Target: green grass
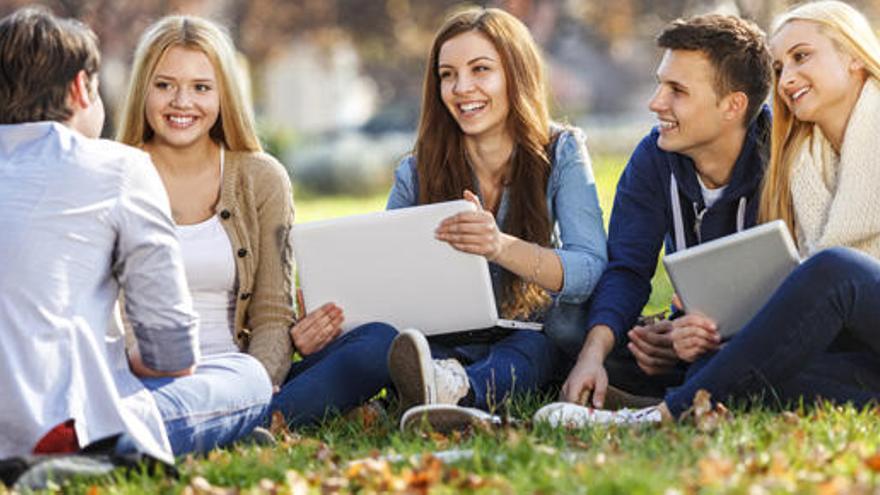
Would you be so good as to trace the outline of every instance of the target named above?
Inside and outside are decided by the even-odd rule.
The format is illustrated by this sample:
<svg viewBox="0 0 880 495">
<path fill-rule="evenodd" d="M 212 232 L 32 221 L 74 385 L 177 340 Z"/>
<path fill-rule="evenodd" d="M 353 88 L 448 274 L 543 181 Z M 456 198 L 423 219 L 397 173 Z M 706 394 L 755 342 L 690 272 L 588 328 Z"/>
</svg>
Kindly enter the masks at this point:
<svg viewBox="0 0 880 495">
<path fill-rule="evenodd" d="M 317 427 L 291 433 L 275 430 L 280 444 L 274 447 L 239 447 L 215 451 L 203 458 L 189 456 L 179 461 L 180 480 L 157 475 L 140 474 L 64 484 L 57 491 L 86 494 L 183 493 L 197 494 L 244 493 L 437 493 L 573 494 L 810 493 L 876 493 L 880 486 L 880 418 L 877 411 L 825 406 L 783 414 L 762 410 L 744 412 L 741 408 L 713 423 L 711 415 L 677 425 L 632 428 L 602 427 L 571 431 L 529 425 L 529 416 L 552 396 L 524 398 L 502 406 L 514 423 L 493 431 L 471 431 L 453 435 L 399 433 L 396 427 L 397 410 L 392 401 L 388 414 L 361 410 L 347 418 L 333 417 Z M 313 198 L 297 195 L 298 222 L 380 210 L 384 204 L 384 196 L 357 198 Z M 607 222 L 622 158 L 597 159 L 594 167 Z M 654 309 L 667 305 L 671 292 L 662 271 L 654 281 Z M 459 459 L 443 462 L 425 455 L 432 452 L 443 458 L 450 451 L 459 451 Z"/>
<path fill-rule="evenodd" d="M 693 423 L 632 428 L 598 427 L 572 431 L 523 424 L 490 431 L 469 431 L 449 436 L 432 433 L 398 433 L 393 417 L 381 417 L 367 425 L 363 420 L 335 418 L 316 428 L 293 434 L 280 434 L 278 447 L 238 447 L 213 452 L 205 458 L 186 457 L 179 462 L 180 480 L 145 474 L 64 485 L 60 488 L 69 493 L 237 493 L 223 489 L 241 489 L 243 493 L 292 493 L 291 484 L 304 483 L 308 493 L 335 493 L 330 486 L 345 486 L 337 493 L 375 493 L 389 491 L 412 493 L 594 493 L 599 494 L 668 493 L 868 493 L 880 487 L 877 471 L 880 463 L 880 424 L 876 411 L 823 406 L 813 410 L 782 414 L 766 411 L 736 412 L 710 429 Z M 516 404 L 519 414 L 528 415 L 539 402 L 526 399 Z M 424 454 L 432 452 L 441 458 L 454 450 L 459 458 L 440 463 Z"/>
</svg>

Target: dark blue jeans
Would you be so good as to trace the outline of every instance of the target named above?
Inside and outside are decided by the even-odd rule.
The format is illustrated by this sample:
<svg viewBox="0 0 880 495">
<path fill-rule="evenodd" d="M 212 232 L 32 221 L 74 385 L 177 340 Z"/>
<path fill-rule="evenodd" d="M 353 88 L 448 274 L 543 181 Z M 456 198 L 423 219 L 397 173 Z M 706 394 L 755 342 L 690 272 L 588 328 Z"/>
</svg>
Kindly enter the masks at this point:
<svg viewBox="0 0 880 495">
<path fill-rule="evenodd" d="M 588 302 L 579 304 L 567 303 L 555 300 L 547 310 L 543 318 L 544 326 L 544 332 L 557 346 L 571 363 L 573 365 L 583 345 L 587 332 Z"/>
<path fill-rule="evenodd" d="M 270 405 L 270 411 L 281 411 L 292 428 L 317 423 L 330 413 L 343 413 L 363 403 L 375 395 L 384 387 L 390 385 L 390 377 L 387 366 L 387 355 L 392 341 L 397 335 L 397 331 L 389 325 L 382 323 L 368 323 L 339 336 L 322 350 L 294 363 L 279 393 L 275 394 Z"/>
<path fill-rule="evenodd" d="M 429 339 L 432 357 L 436 359 L 455 358 L 464 366 L 469 379 L 471 391 L 462 405 L 473 406 L 487 411 L 496 409 L 502 402 L 516 394 L 538 391 L 545 387 L 553 376 L 554 369 L 561 357 L 560 351 L 546 333 L 529 330 L 511 330 L 501 337 L 491 342 L 475 344 L 445 345 L 434 339 Z"/>
<path fill-rule="evenodd" d="M 691 405 L 695 393 L 700 389 L 708 390 L 714 399 L 724 401 L 762 398 L 768 405 L 777 406 L 801 399 L 823 398 L 838 403 L 850 402 L 859 407 L 880 398 L 880 262 L 860 252 L 843 248 L 834 248 L 818 253 L 806 261 L 791 274 L 754 318 L 717 353 L 694 366 L 684 384 L 666 395 L 665 402 L 675 418 Z"/>
</svg>

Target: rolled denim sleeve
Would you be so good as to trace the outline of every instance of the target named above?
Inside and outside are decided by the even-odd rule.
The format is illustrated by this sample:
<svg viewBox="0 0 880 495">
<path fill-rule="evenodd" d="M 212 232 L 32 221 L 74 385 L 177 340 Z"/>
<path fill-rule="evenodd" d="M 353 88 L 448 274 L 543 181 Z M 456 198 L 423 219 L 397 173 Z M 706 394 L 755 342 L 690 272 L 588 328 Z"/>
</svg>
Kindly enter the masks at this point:
<svg viewBox="0 0 880 495">
<path fill-rule="evenodd" d="M 563 131 L 556 146 L 555 160 L 549 184 L 552 211 L 555 216 L 559 244 L 556 250 L 562 265 L 564 278 L 562 288 L 557 296 L 560 301 L 571 303 L 582 303 L 589 298 L 604 270 L 608 259 L 605 233 L 601 208 L 599 204 L 597 190 L 583 133 L 577 129 Z"/>
<path fill-rule="evenodd" d="M 167 195 L 159 177 L 145 154 L 142 160 L 135 161 L 130 168 L 123 193 L 114 209 L 114 220 L 118 233 L 114 264 L 114 272 L 125 294 L 125 311 L 136 338 L 143 363 L 151 369 L 162 372 L 179 371 L 193 366 L 198 361 L 198 318 L 193 309 L 186 281 L 180 249 L 171 218 Z"/>
<path fill-rule="evenodd" d="M 394 173 L 394 180 L 385 209 L 389 210 L 414 206 L 418 205 L 418 185 L 417 176 L 415 168 L 415 159 L 411 154 L 401 160 Z"/>
</svg>

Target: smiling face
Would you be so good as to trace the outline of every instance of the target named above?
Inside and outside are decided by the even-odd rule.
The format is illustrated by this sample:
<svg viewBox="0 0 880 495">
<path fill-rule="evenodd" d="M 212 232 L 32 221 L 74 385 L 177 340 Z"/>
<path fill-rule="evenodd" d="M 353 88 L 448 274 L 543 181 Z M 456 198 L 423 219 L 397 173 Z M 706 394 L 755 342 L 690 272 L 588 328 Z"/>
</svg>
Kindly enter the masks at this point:
<svg viewBox="0 0 880 495">
<path fill-rule="evenodd" d="M 469 137 L 478 137 L 499 133 L 506 133 L 506 123 L 509 112 L 509 104 L 505 71 L 499 54 L 489 39 L 478 31 L 468 31 L 447 40 L 440 49 L 438 59 L 438 77 L 440 81 L 441 98 L 446 108 L 456 121 L 464 134 Z"/>
<path fill-rule="evenodd" d="M 831 39 L 822 32 L 819 23 L 794 19 L 782 26 L 770 41 L 777 81 L 776 94 L 799 121 L 817 123 L 826 135 L 833 132 L 837 127 L 841 133 L 859 96 L 864 77 L 864 66 L 860 61 L 839 49 Z"/>
<path fill-rule="evenodd" d="M 665 151 L 680 153 L 695 159 L 700 153 L 711 149 L 720 140 L 724 138 L 732 124 L 730 119 L 726 117 L 727 97 L 719 97 L 715 90 L 715 70 L 707 56 L 700 51 L 667 49 L 657 70 L 658 86 L 649 103 L 649 109 L 656 114 L 659 121 L 659 131 L 658 146 Z"/>
<path fill-rule="evenodd" d="M 202 51 L 177 46 L 168 49 L 157 64 L 146 95 L 145 111 L 147 123 L 154 132 L 152 144 L 183 148 L 201 144 L 210 139 L 209 132 L 220 115 L 220 98 L 214 66 Z"/>
</svg>

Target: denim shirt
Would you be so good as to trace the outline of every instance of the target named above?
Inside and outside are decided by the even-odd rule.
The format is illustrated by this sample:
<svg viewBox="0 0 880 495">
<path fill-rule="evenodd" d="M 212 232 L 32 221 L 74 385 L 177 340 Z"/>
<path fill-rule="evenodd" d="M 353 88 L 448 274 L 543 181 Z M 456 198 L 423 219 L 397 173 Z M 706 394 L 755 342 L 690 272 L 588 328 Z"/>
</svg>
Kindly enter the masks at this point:
<svg viewBox="0 0 880 495">
<path fill-rule="evenodd" d="M 581 303 L 587 300 L 601 275 L 607 262 L 606 237 L 595 183 L 583 133 L 578 128 L 567 128 L 561 130 L 554 147 L 546 193 L 547 206 L 553 226 L 551 243 L 562 264 L 564 278 L 561 291 L 550 294 L 558 301 L 568 303 Z M 415 156 L 410 155 L 402 159 L 395 172 L 394 182 L 385 209 L 394 209 L 418 205 L 418 181 Z M 504 225 L 504 219 L 509 209 L 509 191 L 505 187 L 501 197 L 496 219 L 499 226 Z M 489 266 L 497 301 L 500 301 L 502 267 L 490 262 Z M 475 177 L 474 190 L 479 194 L 480 189 Z"/>
</svg>

